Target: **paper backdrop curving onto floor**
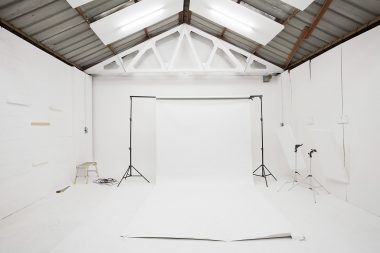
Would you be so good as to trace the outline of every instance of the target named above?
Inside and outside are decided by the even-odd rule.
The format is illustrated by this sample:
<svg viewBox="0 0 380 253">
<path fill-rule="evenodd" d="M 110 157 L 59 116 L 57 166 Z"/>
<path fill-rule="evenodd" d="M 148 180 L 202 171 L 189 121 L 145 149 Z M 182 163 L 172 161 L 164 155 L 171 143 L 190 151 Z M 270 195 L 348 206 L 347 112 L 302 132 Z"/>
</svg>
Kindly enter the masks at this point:
<svg viewBox="0 0 380 253">
<path fill-rule="evenodd" d="M 157 128 L 157 182 L 154 190 L 126 230 L 123 236 L 128 237 L 151 238 L 174 238 L 227 241 L 285 237 L 291 236 L 292 228 L 291 224 L 257 192 L 253 183 L 252 168 L 252 128 L 251 123 L 253 100 L 165 100 L 157 99 Z"/>
</svg>

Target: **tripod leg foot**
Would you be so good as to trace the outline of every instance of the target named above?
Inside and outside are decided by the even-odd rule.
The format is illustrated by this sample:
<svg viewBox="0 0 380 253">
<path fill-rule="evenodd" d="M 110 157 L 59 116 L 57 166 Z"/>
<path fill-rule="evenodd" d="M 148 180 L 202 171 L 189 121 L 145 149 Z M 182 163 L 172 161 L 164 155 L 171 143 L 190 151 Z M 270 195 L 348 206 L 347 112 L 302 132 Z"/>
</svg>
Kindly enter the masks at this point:
<svg viewBox="0 0 380 253">
<path fill-rule="evenodd" d="M 149 183 L 151 182 L 142 174 L 133 166 L 131 167 L 142 177 Z"/>
<path fill-rule="evenodd" d="M 278 188 L 277 192 L 280 192 L 285 186 L 286 185 L 290 183 L 292 183 L 288 181 L 284 183 Z"/>
<path fill-rule="evenodd" d="M 317 202 L 316 197 L 316 193 L 314 188 L 311 188 L 311 189 L 313 193 L 314 201 L 316 205 Z"/>
<path fill-rule="evenodd" d="M 257 166 L 257 170 L 256 168 L 253 172 L 253 174 L 257 173 L 255 172 L 261 168 L 261 164 L 258 168 Z"/>
<path fill-rule="evenodd" d="M 292 187 L 291 187 L 287 190 L 289 191 L 293 189 L 301 183 L 298 182 L 294 184 L 293 183 Z"/>
<path fill-rule="evenodd" d="M 266 185 L 268 188 L 268 183 L 267 178 L 268 176 L 272 176 L 277 182 L 277 179 L 271 172 L 264 164 L 262 164 L 255 170 L 254 170 L 253 174 L 254 176 L 263 177 L 265 180 Z M 261 167 L 261 174 L 254 174 L 260 169 Z M 267 173 L 268 171 L 268 175 Z"/>
<path fill-rule="evenodd" d="M 117 187 L 119 187 L 119 186 L 123 180 L 127 178 L 129 176 L 128 172 L 129 173 L 131 167 L 129 166 L 128 168 L 123 175 L 124 176 L 120 179 L 118 184 Z"/>
<path fill-rule="evenodd" d="M 330 193 L 316 178 L 313 178 L 316 183 L 317 181 L 317 185 L 318 183 L 329 195 Z"/>
</svg>

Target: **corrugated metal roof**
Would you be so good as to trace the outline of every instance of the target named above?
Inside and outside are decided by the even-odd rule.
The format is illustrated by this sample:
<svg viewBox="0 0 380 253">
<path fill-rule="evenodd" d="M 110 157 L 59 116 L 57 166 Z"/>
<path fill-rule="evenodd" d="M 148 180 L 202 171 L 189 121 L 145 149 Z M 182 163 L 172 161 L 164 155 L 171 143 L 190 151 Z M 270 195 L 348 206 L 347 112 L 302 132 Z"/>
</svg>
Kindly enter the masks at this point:
<svg viewBox="0 0 380 253">
<path fill-rule="evenodd" d="M 120 40 L 109 45 L 104 45 L 90 27 L 89 23 L 93 22 L 131 5 L 138 1 L 116 0 L 95 0 L 74 10 L 65 0 L 1 0 L 0 5 L 0 17 L 2 26 L 27 39 L 38 46 L 69 64 L 85 69 L 148 39 L 172 28 L 184 21 L 179 14 L 162 21 L 161 22 Z M 278 0 L 245 0 L 240 2 L 253 7 L 274 17 L 276 21 L 285 25 L 285 29 L 281 32 L 266 46 L 262 46 L 255 42 L 208 20 L 194 13 L 191 14 L 190 24 L 208 33 L 221 38 L 235 45 L 279 66 L 283 67 L 305 26 L 310 26 L 324 4 L 325 0 L 316 0 L 304 11 L 298 11 L 294 8 Z M 322 52 L 332 46 L 364 30 L 380 24 L 380 0 L 334 0 L 311 35 L 303 42 L 294 55 L 290 65 L 292 67 Z M 188 11 L 189 0 L 185 0 L 184 11 Z"/>
</svg>

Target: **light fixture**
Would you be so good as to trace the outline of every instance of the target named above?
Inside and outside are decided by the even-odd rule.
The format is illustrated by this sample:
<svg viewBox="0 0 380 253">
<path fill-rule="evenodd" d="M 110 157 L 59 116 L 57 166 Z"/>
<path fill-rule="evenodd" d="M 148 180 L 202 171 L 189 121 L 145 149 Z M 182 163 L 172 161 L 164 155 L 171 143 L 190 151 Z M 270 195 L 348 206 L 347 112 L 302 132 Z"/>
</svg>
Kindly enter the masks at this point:
<svg viewBox="0 0 380 253">
<path fill-rule="evenodd" d="M 253 40 L 263 45 L 265 45 L 271 41 L 284 27 L 283 25 L 253 10 L 243 6 L 242 5 L 230 0 L 190 0 L 190 10 L 194 13 L 207 19 L 221 26 L 231 30 L 251 40 Z"/>
<path fill-rule="evenodd" d="M 76 8 L 80 6 L 88 3 L 94 1 L 92 0 L 67 0 L 67 2 L 73 7 L 71 8 Z"/>
<path fill-rule="evenodd" d="M 209 11 L 211 15 L 218 19 L 228 19 L 231 24 L 231 26 L 234 26 L 239 29 L 243 29 L 247 31 L 248 32 L 253 32 L 254 30 L 253 26 L 244 22 L 241 21 L 230 15 L 225 12 L 218 10 L 220 9 L 213 8 L 209 10 Z"/>
<path fill-rule="evenodd" d="M 306 9 L 314 0 L 280 0 L 302 11 Z"/>
<path fill-rule="evenodd" d="M 90 26 L 97 35 L 102 41 L 106 45 L 122 39 L 135 33 L 144 30 L 144 29 L 176 15 L 183 10 L 183 0 L 144 0 L 128 6 L 90 24 Z"/>
<path fill-rule="evenodd" d="M 164 13 L 164 9 L 163 8 L 159 8 L 149 12 L 131 21 L 126 24 L 123 24 L 120 28 L 121 31 L 125 32 L 130 30 L 137 26 L 141 26 L 140 25 L 155 19 L 160 16 Z"/>
</svg>

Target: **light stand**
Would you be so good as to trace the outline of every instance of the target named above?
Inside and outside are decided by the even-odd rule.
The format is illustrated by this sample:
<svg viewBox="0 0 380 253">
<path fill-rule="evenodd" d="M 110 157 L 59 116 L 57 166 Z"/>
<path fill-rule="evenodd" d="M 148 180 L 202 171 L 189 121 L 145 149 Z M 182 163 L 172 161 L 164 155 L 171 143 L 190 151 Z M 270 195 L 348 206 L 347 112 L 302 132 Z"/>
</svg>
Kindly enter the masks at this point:
<svg viewBox="0 0 380 253">
<path fill-rule="evenodd" d="M 316 193 L 318 193 L 316 190 L 316 188 L 322 188 L 328 193 L 329 193 L 325 187 L 312 175 L 312 154 L 318 150 L 314 149 L 311 149 L 311 150 L 308 154 L 310 159 L 309 162 L 309 173 L 305 179 L 305 183 L 308 179 L 309 182 L 307 184 L 309 189 L 313 192 L 314 202 L 317 203 L 316 200 Z M 316 184 L 316 185 L 314 184 L 315 182 Z"/>
<path fill-rule="evenodd" d="M 151 182 L 132 165 L 132 118 L 133 112 L 132 108 L 133 104 L 133 98 L 156 98 L 153 96 L 130 96 L 130 115 L 129 119 L 130 123 L 130 127 L 129 138 L 130 136 L 129 145 L 129 165 L 123 176 L 120 180 L 117 186 L 118 188 L 119 186 L 123 180 L 133 176 L 140 176 L 144 178 L 149 184 Z M 133 171 L 135 171 L 139 174 L 135 175 L 133 174 Z"/>
<path fill-rule="evenodd" d="M 317 150 L 315 149 L 310 149 L 312 150 L 308 153 L 309 157 L 309 173 L 304 180 L 305 185 L 306 183 L 307 188 L 313 192 L 314 202 L 317 203 L 316 198 L 316 194 L 318 194 L 319 193 L 315 190 L 318 188 L 323 188 L 329 195 L 329 191 L 312 175 L 312 161 L 313 153 L 317 152 Z M 291 189 L 298 185 L 300 183 L 296 183 Z"/>
<path fill-rule="evenodd" d="M 298 171 L 298 166 L 297 162 L 298 156 L 297 151 L 298 153 L 298 148 L 299 148 L 304 145 L 302 144 L 296 144 L 295 147 L 294 151 L 295 157 L 295 167 L 293 176 L 293 180 L 292 181 L 288 181 L 283 184 L 278 190 L 278 192 L 286 185 L 290 183 L 291 183 L 293 187 L 297 182 L 298 184 L 298 176 L 300 176 L 300 173 Z M 289 190 L 292 189 L 291 187 Z"/>
<path fill-rule="evenodd" d="M 251 101 L 252 100 L 255 98 L 259 98 L 260 100 L 260 109 L 261 115 L 260 119 L 261 123 L 261 164 L 253 173 L 254 176 L 263 177 L 265 180 L 267 188 L 268 186 L 267 177 L 270 176 L 271 176 L 277 181 L 276 177 L 272 174 L 270 170 L 265 166 L 264 161 L 264 143 L 263 124 L 263 105 L 262 98 L 263 100 L 263 95 L 253 95 L 255 96 L 250 96 Z M 254 174 L 260 169 L 261 169 L 261 173 L 259 174 Z"/>
</svg>

